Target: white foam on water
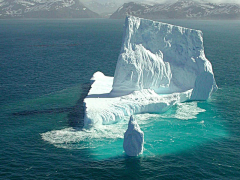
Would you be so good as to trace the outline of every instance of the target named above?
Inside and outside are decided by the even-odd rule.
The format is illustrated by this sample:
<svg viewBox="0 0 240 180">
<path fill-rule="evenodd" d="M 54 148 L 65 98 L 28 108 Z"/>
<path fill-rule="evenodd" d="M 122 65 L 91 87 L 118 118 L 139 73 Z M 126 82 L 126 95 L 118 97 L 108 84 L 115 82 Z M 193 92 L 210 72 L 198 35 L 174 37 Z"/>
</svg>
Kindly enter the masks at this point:
<svg viewBox="0 0 240 180">
<path fill-rule="evenodd" d="M 210 117 L 215 117 L 210 112 L 198 107 L 198 102 L 187 102 L 185 103 L 181 103 L 175 106 L 167 112 L 163 114 L 152 114 L 148 113 L 144 114 L 139 114 L 134 116 L 145 135 L 143 156 L 149 156 L 164 155 L 183 151 L 213 139 L 214 138 L 222 137 L 227 135 L 227 132 L 217 123 L 221 121 Z M 106 125 L 101 125 L 97 127 L 89 129 L 82 129 L 66 128 L 59 130 L 54 130 L 41 134 L 42 139 L 58 148 L 75 149 L 86 151 L 88 152 L 88 157 L 98 160 L 112 158 L 118 156 L 124 156 L 123 145 L 124 132 L 126 131 L 129 118 L 127 115 L 125 119 L 116 124 Z M 198 116 L 201 112 L 204 115 Z"/>
<path fill-rule="evenodd" d="M 178 103 L 174 109 L 170 109 L 169 112 L 162 114 L 157 115 L 161 118 L 174 118 L 182 120 L 185 120 L 196 119 L 198 114 L 199 114 L 206 111 L 206 110 L 199 107 L 196 101 L 192 102 Z"/>
<path fill-rule="evenodd" d="M 197 118 L 197 115 L 202 112 L 205 112 L 206 110 L 201 108 L 197 106 L 197 102 L 189 102 L 185 103 L 180 103 L 178 104 L 175 116 L 175 118 L 179 119 L 184 120 L 194 119 Z"/>
<path fill-rule="evenodd" d="M 117 124 L 107 125 L 102 125 L 96 128 L 86 129 L 82 129 L 82 130 L 71 128 L 67 128 L 59 130 L 54 130 L 44 133 L 41 134 L 42 139 L 57 147 L 66 148 L 73 148 L 79 149 L 92 148 L 96 148 L 100 146 L 102 146 L 101 142 L 104 143 L 104 141 L 116 141 L 119 139 L 123 139 L 124 135 L 125 130 L 126 132 L 127 126 L 127 121 L 123 121 Z M 85 143 L 83 147 L 81 145 L 77 146 L 78 143 Z M 72 144 L 76 144 L 73 147 Z"/>
<path fill-rule="evenodd" d="M 55 145 L 58 147 L 62 147 L 67 148 L 71 143 L 88 142 L 100 141 L 104 139 L 112 140 L 114 141 L 118 139 L 123 139 L 124 133 L 127 128 L 127 121 L 129 117 L 126 116 L 124 121 L 122 121 L 116 124 L 106 125 L 102 125 L 99 127 L 95 128 L 78 130 L 73 128 L 67 128 L 60 130 L 55 130 L 44 133 L 41 134 L 43 140 Z M 176 111 L 171 113 L 157 114 L 140 114 L 135 116 L 140 126 L 148 127 L 148 125 L 152 125 L 155 121 L 161 121 L 162 118 L 166 119 L 167 118 L 176 118 L 182 120 L 187 120 L 197 118 L 197 114 L 207 111 L 197 106 L 197 102 L 188 102 L 186 103 L 179 103 L 176 108 Z M 93 148 L 93 146 L 89 144 L 89 148 Z"/>
</svg>

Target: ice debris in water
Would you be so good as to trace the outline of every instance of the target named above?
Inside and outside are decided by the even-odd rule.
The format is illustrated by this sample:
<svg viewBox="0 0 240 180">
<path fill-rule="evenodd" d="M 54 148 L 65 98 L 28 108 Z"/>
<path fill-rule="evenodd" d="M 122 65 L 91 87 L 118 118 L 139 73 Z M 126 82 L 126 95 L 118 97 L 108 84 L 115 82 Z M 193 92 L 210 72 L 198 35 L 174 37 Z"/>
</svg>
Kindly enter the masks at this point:
<svg viewBox="0 0 240 180">
<path fill-rule="evenodd" d="M 129 121 L 128 128 L 124 135 L 124 141 L 123 146 L 125 153 L 129 156 L 137 156 L 143 153 L 144 138 L 144 134 L 141 130 L 136 120 L 131 116 Z"/>
</svg>

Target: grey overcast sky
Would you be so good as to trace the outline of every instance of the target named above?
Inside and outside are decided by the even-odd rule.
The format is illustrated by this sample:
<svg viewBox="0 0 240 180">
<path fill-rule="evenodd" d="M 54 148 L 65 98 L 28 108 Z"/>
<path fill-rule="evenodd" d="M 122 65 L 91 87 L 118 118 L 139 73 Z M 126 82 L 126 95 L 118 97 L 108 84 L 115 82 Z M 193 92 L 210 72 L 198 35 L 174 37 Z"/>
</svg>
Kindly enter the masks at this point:
<svg viewBox="0 0 240 180">
<path fill-rule="evenodd" d="M 130 2 L 134 2 L 132 1 L 139 2 L 160 2 L 158 3 L 167 2 L 173 2 L 178 0 L 95 0 L 103 3 L 111 1 L 119 3 Z M 194 0 L 197 1 L 207 2 L 220 3 L 236 3 L 240 4 L 240 0 Z M 82 0 L 85 1 L 87 0 Z"/>
</svg>

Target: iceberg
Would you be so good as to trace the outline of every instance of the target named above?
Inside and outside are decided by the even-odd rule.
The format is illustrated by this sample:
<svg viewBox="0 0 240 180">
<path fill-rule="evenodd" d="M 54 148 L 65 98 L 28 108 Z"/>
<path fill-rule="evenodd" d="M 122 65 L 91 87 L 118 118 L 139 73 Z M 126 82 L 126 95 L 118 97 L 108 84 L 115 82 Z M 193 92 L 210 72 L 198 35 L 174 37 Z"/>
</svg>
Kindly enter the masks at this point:
<svg viewBox="0 0 240 180">
<path fill-rule="evenodd" d="M 162 113 L 168 110 L 172 106 L 179 102 L 198 100 L 206 100 L 218 89 L 215 81 L 211 63 L 206 58 L 204 52 L 202 32 L 200 31 L 173 25 L 130 16 L 125 19 L 123 41 L 115 72 L 114 77 L 109 77 L 100 72 L 96 72 L 91 79 L 92 84 L 89 92 L 87 96 L 84 100 L 85 107 L 84 126 L 85 128 L 116 123 L 122 120 L 126 116 L 142 113 Z"/>
<path fill-rule="evenodd" d="M 131 116 L 129 121 L 128 128 L 124 135 L 124 139 L 123 146 L 125 153 L 129 156 L 137 156 L 141 154 L 142 154 L 143 150 L 144 138 L 144 134 L 141 130 L 136 120 Z"/>
</svg>

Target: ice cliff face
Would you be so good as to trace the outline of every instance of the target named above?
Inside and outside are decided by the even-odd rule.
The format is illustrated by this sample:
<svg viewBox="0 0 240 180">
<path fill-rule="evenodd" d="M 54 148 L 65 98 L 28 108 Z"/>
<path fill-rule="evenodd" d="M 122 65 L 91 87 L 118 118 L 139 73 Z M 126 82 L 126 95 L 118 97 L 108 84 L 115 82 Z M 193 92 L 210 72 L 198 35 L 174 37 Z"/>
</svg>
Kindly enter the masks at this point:
<svg viewBox="0 0 240 180">
<path fill-rule="evenodd" d="M 144 89 L 152 89 L 158 94 L 163 94 L 177 92 L 182 92 L 193 89 L 192 100 L 206 100 L 217 88 L 214 78 L 211 63 L 206 58 L 204 53 L 202 33 L 201 31 L 181 27 L 159 22 L 139 18 L 131 16 L 126 18 L 125 25 L 125 34 L 123 40 L 122 48 L 119 56 L 115 72 L 112 92 L 110 93 L 113 95 L 124 95 L 132 93 L 134 91 L 140 91 Z"/>
<path fill-rule="evenodd" d="M 141 130 L 136 120 L 131 116 L 129 121 L 128 128 L 124 135 L 124 141 L 123 146 L 125 153 L 129 156 L 138 156 L 138 155 L 142 154 L 143 150 L 144 138 L 144 134 Z"/>
</svg>

